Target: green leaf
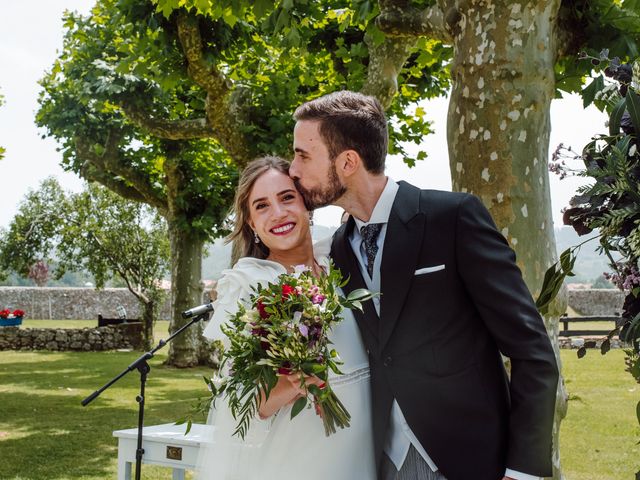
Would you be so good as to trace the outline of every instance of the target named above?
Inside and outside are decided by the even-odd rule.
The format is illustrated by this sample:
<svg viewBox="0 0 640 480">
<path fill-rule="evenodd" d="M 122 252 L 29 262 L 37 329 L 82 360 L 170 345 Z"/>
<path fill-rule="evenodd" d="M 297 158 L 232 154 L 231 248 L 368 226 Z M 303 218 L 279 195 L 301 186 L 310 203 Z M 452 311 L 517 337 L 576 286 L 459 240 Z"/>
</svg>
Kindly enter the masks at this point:
<svg viewBox="0 0 640 480">
<path fill-rule="evenodd" d="M 575 260 L 572 261 L 572 249 L 570 248 L 563 252 L 560 256 L 560 264 L 562 268 L 563 273 L 566 274 L 571 273 L 572 266 Z"/>
<path fill-rule="evenodd" d="M 295 418 L 305 407 L 307 403 L 307 397 L 300 397 L 293 405 L 291 411 L 291 419 Z"/>
<path fill-rule="evenodd" d="M 626 98 L 627 102 L 627 108 L 631 117 L 632 122 L 636 135 L 636 137 L 640 136 L 640 96 L 630 87 L 627 92 Z"/>
<path fill-rule="evenodd" d="M 603 75 L 599 75 L 586 87 L 582 90 L 581 95 L 583 99 L 583 108 L 587 108 L 594 100 L 596 93 L 605 87 Z"/>
<path fill-rule="evenodd" d="M 347 300 L 351 301 L 369 299 L 367 298 L 372 298 L 374 294 L 372 294 L 369 290 L 361 288 L 362 289 L 357 289 L 352 291 L 347 297 Z"/>
<path fill-rule="evenodd" d="M 269 0 L 255 0 L 253 4 L 253 11 L 256 18 L 260 19 L 266 16 L 269 11 L 273 6 L 273 2 Z"/>
<path fill-rule="evenodd" d="M 308 392 L 317 397 L 321 396 L 323 392 L 322 391 L 317 385 L 313 384 L 308 386 Z"/>
<path fill-rule="evenodd" d="M 620 130 L 620 125 L 621 119 L 624 113 L 626 105 L 626 99 L 624 98 L 619 100 L 612 110 L 609 121 L 609 131 L 610 135 L 617 135 Z"/>
<path fill-rule="evenodd" d="M 546 271 L 540 293 L 536 301 L 536 305 L 541 315 L 546 315 L 548 312 L 548 308 L 550 304 L 555 298 L 561 287 L 566 275 L 559 266 L 560 261 L 554 264 Z M 570 249 L 562 253 L 561 257 L 569 252 Z"/>
<path fill-rule="evenodd" d="M 327 368 L 323 365 L 318 363 L 312 362 L 306 362 L 301 365 L 301 368 L 305 374 L 310 375 L 314 375 L 322 372 Z"/>
</svg>

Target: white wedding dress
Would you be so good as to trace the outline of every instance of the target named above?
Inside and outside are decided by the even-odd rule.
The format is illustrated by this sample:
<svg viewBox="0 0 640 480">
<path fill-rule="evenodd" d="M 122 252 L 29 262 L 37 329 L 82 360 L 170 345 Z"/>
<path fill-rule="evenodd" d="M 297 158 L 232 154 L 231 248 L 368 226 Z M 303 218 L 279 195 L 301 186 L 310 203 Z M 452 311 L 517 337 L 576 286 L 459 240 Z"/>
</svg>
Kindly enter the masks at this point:
<svg viewBox="0 0 640 480">
<path fill-rule="evenodd" d="M 336 376 L 330 373 L 329 384 L 351 415 L 350 426 L 326 437 L 322 422 L 313 408 L 306 408 L 291 421 L 290 406 L 284 407 L 274 416 L 266 420 L 255 419 L 244 441 L 232 434 L 236 424 L 223 397 L 218 399 L 209 416 L 208 424 L 213 425 L 210 438 L 201 447 L 197 464 L 196 479 L 203 480 L 291 480 L 297 479 L 316 480 L 372 480 L 376 478 L 371 417 L 368 359 L 352 311 L 344 310 L 342 321 L 332 330 L 331 339 L 343 362 L 340 368 L 344 375 Z M 265 285 L 287 271 L 277 262 L 246 257 L 239 260 L 232 270 L 225 270 L 217 286 L 218 295 L 213 316 L 203 333 L 206 337 L 224 341 L 226 337 L 220 332 L 220 324 L 227 321 L 230 313 L 237 311 L 237 300 L 248 301 L 252 286 L 261 283 Z M 321 244 L 315 248 L 318 264 L 327 267 L 329 258 L 319 252 L 329 246 Z"/>
</svg>

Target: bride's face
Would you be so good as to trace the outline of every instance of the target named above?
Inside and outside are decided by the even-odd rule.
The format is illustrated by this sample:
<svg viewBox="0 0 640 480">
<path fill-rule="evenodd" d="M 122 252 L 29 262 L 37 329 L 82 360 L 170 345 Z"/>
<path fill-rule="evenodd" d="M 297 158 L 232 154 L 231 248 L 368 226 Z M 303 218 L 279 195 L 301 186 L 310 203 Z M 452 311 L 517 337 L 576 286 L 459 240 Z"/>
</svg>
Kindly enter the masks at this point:
<svg viewBox="0 0 640 480">
<path fill-rule="evenodd" d="M 292 179 L 287 175 L 275 169 L 269 169 L 256 180 L 248 199 L 250 216 L 249 225 L 258 235 L 261 241 L 268 247 L 271 252 L 289 250 L 299 246 L 310 239 L 309 216 L 302 197 L 295 187 Z"/>
</svg>

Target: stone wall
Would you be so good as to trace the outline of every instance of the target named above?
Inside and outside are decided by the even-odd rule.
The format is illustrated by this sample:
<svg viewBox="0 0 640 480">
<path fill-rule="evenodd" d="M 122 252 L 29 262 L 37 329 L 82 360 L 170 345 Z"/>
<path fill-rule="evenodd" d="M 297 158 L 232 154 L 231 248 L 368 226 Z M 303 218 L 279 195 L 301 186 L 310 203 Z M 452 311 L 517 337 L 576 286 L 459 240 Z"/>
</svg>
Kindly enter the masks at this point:
<svg viewBox="0 0 640 480">
<path fill-rule="evenodd" d="M 610 316 L 614 315 L 618 316 L 621 314 L 624 301 L 624 293 L 617 289 L 582 289 L 580 290 L 568 290 L 568 305 L 580 316 L 600 316 L 598 315 Z"/>
<path fill-rule="evenodd" d="M 138 300 L 125 288 L 108 288 L 101 290 L 90 288 L 29 287 L 0 287 L 0 308 L 19 309 L 26 311 L 25 318 L 31 319 L 74 320 L 86 320 L 97 319 L 99 313 L 106 318 L 118 318 L 117 307 L 122 304 L 127 313 L 127 318 L 136 319 L 141 318 L 141 310 Z M 167 299 L 160 310 L 159 319 L 168 321 L 171 317 L 170 302 L 167 294 Z"/>
<path fill-rule="evenodd" d="M 142 349 L 142 323 L 128 323 L 103 327 L 75 329 L 36 328 L 0 327 L 0 350 L 37 350 L 60 351 L 99 351 L 121 349 Z"/>
<path fill-rule="evenodd" d="M 141 313 L 138 301 L 126 288 L 110 288 L 99 290 L 93 288 L 9 287 L 0 287 L 0 308 L 21 309 L 26 312 L 26 319 L 79 319 L 97 319 L 98 314 L 102 314 L 104 318 L 118 318 L 117 308 L 120 304 L 124 307 L 129 319 L 140 318 Z M 587 290 L 568 290 L 568 305 L 581 316 L 609 315 L 620 314 L 624 298 L 623 293 L 616 289 L 591 289 Z M 170 301 L 167 294 L 167 299 L 161 309 L 159 319 L 168 321 L 171 317 Z M 209 301 L 203 298 L 202 303 Z"/>
</svg>

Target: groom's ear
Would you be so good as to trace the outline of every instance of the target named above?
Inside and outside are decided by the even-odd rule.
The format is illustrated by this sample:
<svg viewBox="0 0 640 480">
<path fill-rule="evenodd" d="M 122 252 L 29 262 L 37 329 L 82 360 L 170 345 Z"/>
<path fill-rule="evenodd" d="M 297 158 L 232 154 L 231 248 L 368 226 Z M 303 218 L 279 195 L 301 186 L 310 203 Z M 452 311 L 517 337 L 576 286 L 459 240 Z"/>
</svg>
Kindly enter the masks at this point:
<svg viewBox="0 0 640 480">
<path fill-rule="evenodd" d="M 362 160 L 360 156 L 356 151 L 352 150 L 345 150 L 340 154 L 338 163 L 336 166 L 337 170 L 340 170 L 341 174 L 345 177 L 349 177 L 355 173 L 361 168 L 362 164 Z"/>
</svg>

